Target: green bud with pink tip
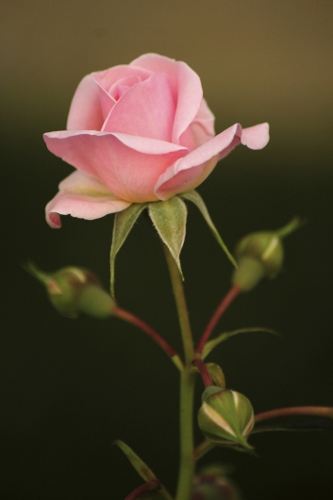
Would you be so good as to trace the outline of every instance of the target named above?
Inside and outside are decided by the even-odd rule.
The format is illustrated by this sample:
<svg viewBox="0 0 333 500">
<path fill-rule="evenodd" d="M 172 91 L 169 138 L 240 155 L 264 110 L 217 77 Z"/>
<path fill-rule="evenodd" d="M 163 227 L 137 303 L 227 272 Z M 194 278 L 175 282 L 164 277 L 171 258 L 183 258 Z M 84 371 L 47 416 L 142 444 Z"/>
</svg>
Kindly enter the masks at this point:
<svg viewBox="0 0 333 500">
<path fill-rule="evenodd" d="M 113 310 L 115 303 L 109 294 L 101 287 L 97 278 L 92 272 L 84 268 L 72 267 L 66 267 L 54 272 L 48 273 L 40 270 L 32 263 L 28 263 L 25 267 L 28 271 L 44 285 L 47 291 L 50 301 L 59 313 L 67 317 L 74 318 L 78 316 L 82 313 L 95 318 L 102 319 L 112 316 Z"/>
</svg>

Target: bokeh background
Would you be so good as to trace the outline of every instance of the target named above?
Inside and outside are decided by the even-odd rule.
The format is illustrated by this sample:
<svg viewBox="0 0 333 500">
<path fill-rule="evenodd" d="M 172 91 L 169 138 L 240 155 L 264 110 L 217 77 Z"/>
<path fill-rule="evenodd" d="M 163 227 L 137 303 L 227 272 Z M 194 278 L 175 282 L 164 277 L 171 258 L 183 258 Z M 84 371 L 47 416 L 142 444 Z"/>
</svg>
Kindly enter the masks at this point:
<svg viewBox="0 0 333 500">
<path fill-rule="evenodd" d="M 57 0 L 1 0 L 2 213 L 2 257 L 1 410 L 1 448 L 2 472 L 0 482 L 2 498 L 17 500 L 100 499 L 121 499 L 142 482 L 112 442 L 121 437 L 141 455 L 172 490 L 175 485 L 178 460 L 178 375 L 164 355 L 138 331 L 118 320 L 99 322 L 83 318 L 71 321 L 56 315 L 40 286 L 20 266 L 31 258 L 47 271 L 71 264 L 93 268 L 107 288 L 109 277 L 108 262 L 113 216 L 93 222 L 64 218 L 61 231 L 51 230 L 44 221 L 43 208 L 56 192 L 58 182 L 73 170 L 47 151 L 41 137 L 43 132 L 64 129 L 71 98 L 80 79 L 89 72 L 128 62 L 145 52 L 156 52 L 188 63 L 201 77 L 206 99 L 216 116 L 217 132 L 238 121 L 246 127 L 267 120 L 271 127 L 271 141 L 264 151 L 254 152 L 240 147 L 220 164 L 199 190 L 229 247 L 249 231 L 280 227 L 296 214 L 306 217 L 308 224 L 286 241 L 287 252 L 284 270 L 277 280 L 264 283 L 250 294 L 241 296 L 227 313 L 216 332 L 247 326 L 269 326 L 282 333 L 281 340 L 261 333 L 232 339 L 215 350 L 210 359 L 222 365 L 230 388 L 246 393 L 257 412 L 290 405 L 333 405 L 332 256 L 332 162 L 333 4 L 331 0 L 228 1 L 218 0 Z M 201 463 L 220 462 L 233 466 L 232 478 L 239 483 L 247 500 L 327 499 L 333 494 L 332 457 L 332 433 L 254 435 L 258 458 L 216 449 Z M 142 316 L 180 349 L 179 334 L 172 296 L 159 241 L 145 216 L 140 219 L 120 253 L 117 268 L 117 298 L 122 306 Z M 186 290 L 194 333 L 197 339 L 211 313 L 229 286 L 231 267 L 210 234 L 193 205 L 189 210 L 188 234 L 182 254 Z"/>
</svg>

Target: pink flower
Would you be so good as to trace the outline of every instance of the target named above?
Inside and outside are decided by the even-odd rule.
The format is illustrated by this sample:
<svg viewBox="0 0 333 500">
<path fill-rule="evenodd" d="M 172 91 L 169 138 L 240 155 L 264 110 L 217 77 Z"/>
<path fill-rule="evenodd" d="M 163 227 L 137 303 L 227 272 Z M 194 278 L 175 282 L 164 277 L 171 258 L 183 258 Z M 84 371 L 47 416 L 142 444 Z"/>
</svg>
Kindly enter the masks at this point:
<svg viewBox="0 0 333 500">
<path fill-rule="evenodd" d="M 214 131 L 214 117 L 203 98 L 202 86 L 198 75 L 185 64 L 156 54 L 145 54 L 127 65 L 120 65 L 101 72 L 93 73 L 83 78 L 76 91 L 70 109 L 66 131 L 49 132 L 43 136 L 49 151 L 78 169 L 60 183 L 58 193 L 46 206 L 47 222 L 53 227 L 60 227 L 60 214 L 92 220 L 108 214 L 123 210 L 133 203 L 138 203 L 168 199 L 174 195 L 194 189 L 203 182 L 220 160 L 239 144 L 243 144 L 252 149 L 262 149 L 269 140 L 267 123 L 244 129 L 238 123 L 215 136 Z"/>
</svg>

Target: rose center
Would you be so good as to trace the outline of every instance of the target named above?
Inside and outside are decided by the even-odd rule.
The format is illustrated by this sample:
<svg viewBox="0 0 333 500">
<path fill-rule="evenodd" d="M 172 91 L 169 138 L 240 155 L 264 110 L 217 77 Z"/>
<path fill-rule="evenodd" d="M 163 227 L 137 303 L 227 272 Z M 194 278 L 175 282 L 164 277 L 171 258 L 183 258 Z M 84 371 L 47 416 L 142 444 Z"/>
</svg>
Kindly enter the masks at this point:
<svg viewBox="0 0 333 500">
<path fill-rule="evenodd" d="M 120 79 L 113 85 L 111 87 L 108 92 L 113 98 L 117 101 L 132 87 L 136 84 L 141 82 L 143 79 L 139 76 L 129 76 Z"/>
</svg>

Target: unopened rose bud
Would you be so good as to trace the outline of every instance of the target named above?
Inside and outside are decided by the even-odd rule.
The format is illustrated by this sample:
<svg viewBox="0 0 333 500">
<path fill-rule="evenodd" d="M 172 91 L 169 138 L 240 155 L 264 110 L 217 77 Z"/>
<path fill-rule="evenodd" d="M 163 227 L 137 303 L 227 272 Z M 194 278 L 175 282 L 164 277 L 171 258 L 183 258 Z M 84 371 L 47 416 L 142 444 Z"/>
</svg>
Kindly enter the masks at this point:
<svg viewBox="0 0 333 500">
<path fill-rule="evenodd" d="M 194 477 L 193 489 L 192 493 L 191 500 L 215 500 L 219 499 L 230 500 L 241 500 L 241 493 L 236 485 L 227 475 L 228 472 L 225 467 L 217 464 L 207 466 L 199 472 L 199 474 Z"/>
<path fill-rule="evenodd" d="M 274 278 L 281 270 L 283 265 L 284 255 L 283 238 L 297 229 L 302 223 L 299 218 L 293 218 L 287 225 L 276 231 L 272 231 L 253 233 L 246 236 L 239 242 L 236 248 L 235 255 L 238 264 L 238 268 L 233 272 L 232 283 L 237 286 L 243 291 L 249 291 L 255 287 L 263 277 Z"/>
<path fill-rule="evenodd" d="M 72 267 L 66 267 L 52 273 L 47 273 L 40 270 L 32 263 L 28 263 L 26 269 L 44 285 L 48 293 L 50 301 L 60 314 L 68 317 L 75 318 L 81 313 L 100 319 L 103 319 L 111 316 L 115 303 L 109 294 L 102 289 L 96 276 L 88 270 L 82 268 Z"/>
<path fill-rule="evenodd" d="M 215 386 L 211 386 L 206 388 L 202 396 L 202 405 L 198 413 L 198 422 L 200 430 L 208 440 L 221 445 L 226 444 L 226 442 L 233 443 L 247 450 L 253 449 L 247 442 L 246 438 L 250 433 L 254 425 L 254 415 L 252 406 L 249 400 L 243 395 L 235 391 L 229 390 L 224 390 Z"/>
</svg>

